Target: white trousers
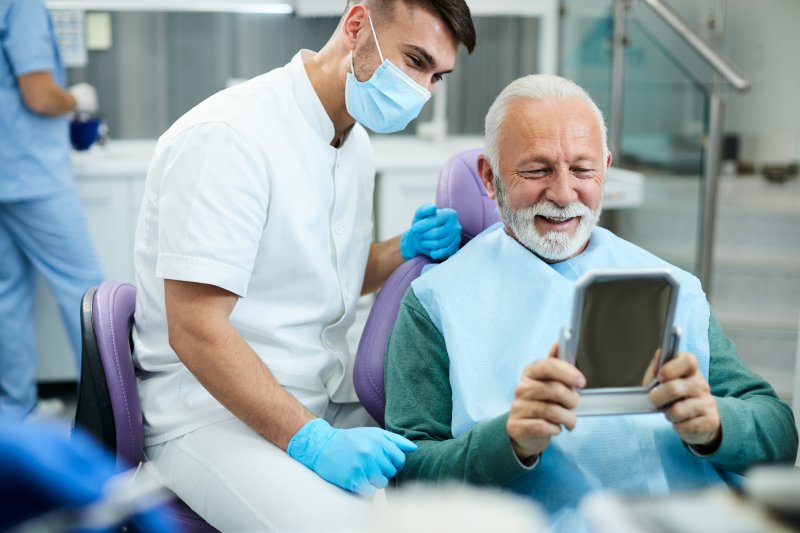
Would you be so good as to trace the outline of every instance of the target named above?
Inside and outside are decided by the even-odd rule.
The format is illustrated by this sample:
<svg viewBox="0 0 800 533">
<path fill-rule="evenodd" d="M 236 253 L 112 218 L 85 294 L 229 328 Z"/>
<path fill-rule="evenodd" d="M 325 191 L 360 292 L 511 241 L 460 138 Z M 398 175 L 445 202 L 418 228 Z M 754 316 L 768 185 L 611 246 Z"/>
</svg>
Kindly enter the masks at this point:
<svg viewBox="0 0 800 533">
<path fill-rule="evenodd" d="M 344 530 L 356 527 L 371 508 L 370 501 L 332 485 L 262 437 L 236 417 L 213 424 L 145 450 L 151 473 L 210 524 L 223 532 L 265 531 L 270 532 L 329 531 Z M 342 428 L 377 425 L 359 404 L 331 404 L 324 418 L 335 427 Z"/>
</svg>

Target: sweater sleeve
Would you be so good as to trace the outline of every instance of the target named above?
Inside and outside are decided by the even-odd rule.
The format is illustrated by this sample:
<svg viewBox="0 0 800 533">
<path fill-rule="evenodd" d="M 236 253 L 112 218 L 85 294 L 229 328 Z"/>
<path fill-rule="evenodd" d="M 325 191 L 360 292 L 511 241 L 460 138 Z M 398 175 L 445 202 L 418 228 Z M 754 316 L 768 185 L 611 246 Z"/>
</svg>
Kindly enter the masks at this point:
<svg viewBox="0 0 800 533">
<path fill-rule="evenodd" d="M 414 479 L 437 481 L 450 479 L 485 485 L 503 485 L 530 471 L 516 457 L 505 428 L 508 414 L 480 422 L 456 438 L 451 434 L 452 406 L 452 392 L 449 380 L 449 360 L 444 340 L 413 291 L 409 289 L 402 302 L 396 322 L 388 341 L 385 366 L 386 428 L 416 442 L 418 450 L 408 456 L 405 466 L 396 479 L 401 482 Z"/>
<path fill-rule="evenodd" d="M 709 323 L 709 337 L 710 357 L 709 380 L 712 395 L 716 397 L 722 428 L 722 440 L 719 448 L 706 458 L 717 467 L 740 473 L 753 464 L 769 462 L 794 462 L 798 444 L 798 436 L 791 408 L 780 400 L 769 383 L 751 371 L 741 359 L 733 343 L 724 333 L 720 325 L 712 313 Z"/>
</svg>

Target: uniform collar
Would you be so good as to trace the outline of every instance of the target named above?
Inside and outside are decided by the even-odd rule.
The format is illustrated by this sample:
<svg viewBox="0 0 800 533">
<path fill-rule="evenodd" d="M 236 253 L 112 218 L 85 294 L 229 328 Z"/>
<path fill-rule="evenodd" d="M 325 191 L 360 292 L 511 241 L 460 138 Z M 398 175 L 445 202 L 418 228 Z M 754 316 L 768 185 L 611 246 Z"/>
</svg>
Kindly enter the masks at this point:
<svg viewBox="0 0 800 533">
<path fill-rule="evenodd" d="M 292 81 L 293 91 L 299 107 L 305 119 L 310 126 L 322 139 L 326 144 L 330 144 L 335 132 L 333 123 L 321 102 L 305 70 L 302 57 L 303 52 L 301 49 L 293 58 L 289 64 L 288 68 Z"/>
</svg>

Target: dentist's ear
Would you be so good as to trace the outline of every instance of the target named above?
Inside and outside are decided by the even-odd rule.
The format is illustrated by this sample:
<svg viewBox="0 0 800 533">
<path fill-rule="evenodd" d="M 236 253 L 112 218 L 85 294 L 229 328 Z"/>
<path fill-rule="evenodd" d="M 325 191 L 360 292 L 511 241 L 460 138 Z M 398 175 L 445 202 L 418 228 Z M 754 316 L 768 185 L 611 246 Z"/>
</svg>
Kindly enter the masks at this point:
<svg viewBox="0 0 800 533">
<path fill-rule="evenodd" d="M 494 186 L 494 173 L 488 161 L 484 155 L 480 155 L 477 161 L 477 168 L 478 174 L 487 192 L 487 196 L 492 200 L 496 199 L 496 196 Z"/>
<path fill-rule="evenodd" d="M 360 4 L 354 4 L 342 18 L 341 29 L 343 40 L 345 45 L 348 50 L 352 51 L 356 48 L 356 44 L 359 33 L 362 29 L 369 26 L 368 20 L 368 11 L 366 7 Z"/>
</svg>

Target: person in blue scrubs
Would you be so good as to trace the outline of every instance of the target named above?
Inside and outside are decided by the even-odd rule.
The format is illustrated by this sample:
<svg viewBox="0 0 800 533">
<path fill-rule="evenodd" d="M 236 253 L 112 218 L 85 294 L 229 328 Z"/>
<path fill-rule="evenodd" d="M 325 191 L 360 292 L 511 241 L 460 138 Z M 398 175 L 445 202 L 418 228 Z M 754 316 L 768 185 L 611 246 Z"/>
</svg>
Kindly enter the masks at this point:
<svg viewBox="0 0 800 533">
<path fill-rule="evenodd" d="M 77 361 L 80 353 L 79 304 L 84 290 L 102 281 L 102 273 L 91 244 L 77 195 L 71 168 L 68 114 L 73 111 L 96 113 L 96 94 L 91 86 L 81 84 L 68 91 L 64 89 L 66 79 L 51 19 L 41 0 L 0 0 L 0 184 L 0 415 L 23 417 L 36 406 L 36 354 L 33 305 L 35 271 L 43 276 L 55 296 Z"/>
</svg>

